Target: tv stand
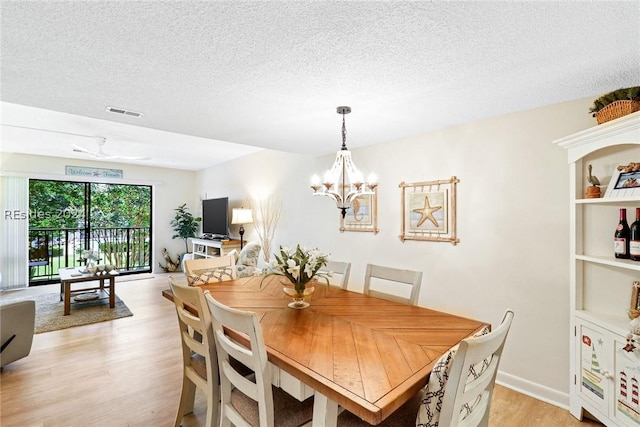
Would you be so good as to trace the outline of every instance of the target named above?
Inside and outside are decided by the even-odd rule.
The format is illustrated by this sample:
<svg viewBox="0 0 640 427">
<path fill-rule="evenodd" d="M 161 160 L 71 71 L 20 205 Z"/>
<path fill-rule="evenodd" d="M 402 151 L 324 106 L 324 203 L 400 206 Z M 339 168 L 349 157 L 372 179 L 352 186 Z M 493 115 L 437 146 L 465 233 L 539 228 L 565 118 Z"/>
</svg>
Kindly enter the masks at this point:
<svg viewBox="0 0 640 427">
<path fill-rule="evenodd" d="M 240 242 L 237 240 L 230 240 L 226 239 L 222 240 L 217 240 L 194 238 L 192 241 L 192 250 L 195 259 L 200 258 L 219 257 L 228 255 L 233 249 L 240 250 Z"/>
<path fill-rule="evenodd" d="M 203 234 L 200 239 L 209 240 L 215 240 L 220 241 L 229 240 L 229 239 L 228 235 L 212 234 L 210 234 L 206 233 L 208 234 Z"/>
</svg>

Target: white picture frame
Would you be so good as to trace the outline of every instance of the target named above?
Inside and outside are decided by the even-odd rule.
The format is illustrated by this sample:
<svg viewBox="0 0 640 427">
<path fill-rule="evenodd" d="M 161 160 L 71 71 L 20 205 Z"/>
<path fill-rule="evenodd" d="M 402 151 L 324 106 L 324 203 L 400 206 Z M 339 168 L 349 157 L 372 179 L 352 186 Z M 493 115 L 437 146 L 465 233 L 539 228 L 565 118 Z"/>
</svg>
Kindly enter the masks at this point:
<svg viewBox="0 0 640 427">
<path fill-rule="evenodd" d="M 377 189 L 374 189 L 372 194 L 358 196 L 354 201 L 353 205 L 346 211 L 346 215 L 340 218 L 340 231 L 372 232 L 376 235 L 379 231 L 377 224 Z"/>
<path fill-rule="evenodd" d="M 640 196 L 640 171 L 632 171 L 630 172 L 620 171 L 616 169 L 612 175 L 611 179 L 604 195 L 604 198 L 627 198 Z"/>
<path fill-rule="evenodd" d="M 398 237 L 403 243 L 407 240 L 446 242 L 456 245 L 461 240 L 457 237 L 456 226 L 456 187 L 460 180 L 453 175 L 450 179 L 408 183 L 402 182 L 398 185 L 401 189 L 401 232 Z"/>
</svg>

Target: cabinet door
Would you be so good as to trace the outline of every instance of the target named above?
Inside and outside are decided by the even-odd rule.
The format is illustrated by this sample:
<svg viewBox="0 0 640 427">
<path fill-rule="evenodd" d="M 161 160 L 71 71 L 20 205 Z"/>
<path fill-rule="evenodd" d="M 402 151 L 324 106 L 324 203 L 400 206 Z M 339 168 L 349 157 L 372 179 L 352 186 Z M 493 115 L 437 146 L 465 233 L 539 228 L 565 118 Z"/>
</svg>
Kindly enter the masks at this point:
<svg viewBox="0 0 640 427">
<path fill-rule="evenodd" d="M 580 395 L 591 402 L 604 414 L 608 414 L 610 405 L 612 381 L 610 375 L 612 362 L 611 357 L 613 343 L 609 335 L 603 330 L 593 325 L 578 323 L 578 337 L 579 373 L 578 371 L 579 391 Z"/>
<path fill-rule="evenodd" d="M 637 348 L 630 352 L 623 350 L 627 343 L 622 337 L 615 336 L 615 353 L 614 357 L 615 369 L 615 401 L 614 405 L 613 416 L 619 425 L 632 426 L 640 426 L 639 388 L 640 386 L 640 344 L 636 344 Z"/>
</svg>

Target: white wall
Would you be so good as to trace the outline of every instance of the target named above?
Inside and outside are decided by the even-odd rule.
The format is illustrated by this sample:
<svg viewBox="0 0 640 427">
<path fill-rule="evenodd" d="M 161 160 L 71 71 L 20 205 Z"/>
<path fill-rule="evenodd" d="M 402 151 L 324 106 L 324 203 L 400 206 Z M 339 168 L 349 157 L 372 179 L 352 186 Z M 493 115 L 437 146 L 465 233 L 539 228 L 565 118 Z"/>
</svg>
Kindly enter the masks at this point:
<svg viewBox="0 0 640 427">
<path fill-rule="evenodd" d="M 181 250 L 181 241 L 171 239 L 170 221 L 175 207 L 185 202 L 199 215 L 201 198 L 229 196 L 232 207 L 248 206 L 248 199 L 252 194 L 273 192 L 283 200 L 284 211 L 275 238 L 274 244 L 316 246 L 331 253 L 334 259 L 352 261 L 350 289 L 361 290 L 366 262 L 425 271 L 419 305 L 475 318 L 497 324 L 507 306 L 517 314 L 505 350 L 499 381 L 560 406 L 567 406 L 569 341 L 568 262 L 568 169 L 566 152 L 552 144 L 553 139 L 596 125 L 587 112 L 591 102 L 589 98 L 467 124 L 436 132 L 354 150 L 353 159 L 363 172 L 374 171 L 379 177 L 379 233 L 339 232 L 339 212 L 328 198 L 311 196 L 309 177 L 328 168 L 333 162 L 334 154 L 319 158 L 271 151 L 264 151 L 196 173 L 166 169 L 20 155 L 2 154 L 1 171 L 25 173 L 33 177 L 64 177 L 65 164 L 125 169 L 125 182 L 150 181 L 156 184 L 154 218 L 156 267 L 162 246 L 175 253 Z M 401 207 L 399 183 L 449 178 L 454 175 L 458 177 L 458 244 L 398 240 Z M 256 239 L 254 227 L 247 225 L 245 239 Z M 341 141 L 326 141 L 338 148 Z M 237 227 L 232 225 L 231 234 L 237 236 Z"/>
<path fill-rule="evenodd" d="M 331 253 L 333 259 L 352 262 L 350 289 L 361 290 L 366 262 L 422 270 L 424 274 L 420 305 L 487 321 L 498 324 L 506 308 L 514 309 L 516 316 L 506 347 L 499 380 L 505 384 L 561 406 L 568 406 L 569 308 L 568 267 L 568 175 L 567 152 L 552 144 L 552 140 L 597 124 L 587 111 L 592 99 L 575 101 L 495 118 L 355 150 L 352 157 L 362 171 L 374 171 L 379 177 L 379 233 L 339 232 L 339 212 L 328 198 L 312 197 L 308 177 L 331 166 L 334 155 L 316 159 L 304 156 L 265 151 L 198 173 L 199 196 L 228 196 L 237 207 L 256 190 L 272 189 L 283 200 L 284 213 L 275 237 L 275 244 L 316 246 Z M 459 178 L 457 203 L 459 244 L 399 240 L 401 207 L 399 183 L 446 179 L 454 175 Z M 246 240 L 256 238 L 253 227 L 247 226 Z"/>
<path fill-rule="evenodd" d="M 185 245 L 181 239 L 172 239 L 173 231 L 169 224 L 175 213 L 173 209 L 186 202 L 194 214 L 197 206 L 193 204 L 193 189 L 195 185 L 196 172 L 135 165 L 103 162 L 83 161 L 75 159 L 69 159 L 6 153 L 0 153 L 0 169 L 3 174 L 17 174 L 31 178 L 67 180 L 78 180 L 65 175 L 65 166 L 69 165 L 102 168 L 111 168 L 122 169 L 124 178 L 120 180 L 112 180 L 108 182 L 153 185 L 153 201 L 152 224 L 154 232 L 153 249 L 154 260 L 152 264 L 153 271 L 162 271 L 159 266 L 160 262 L 165 265 L 161 252 L 162 248 L 166 248 L 175 259 L 178 253 L 184 252 Z M 2 211 L 12 207 L 2 206 Z"/>
</svg>

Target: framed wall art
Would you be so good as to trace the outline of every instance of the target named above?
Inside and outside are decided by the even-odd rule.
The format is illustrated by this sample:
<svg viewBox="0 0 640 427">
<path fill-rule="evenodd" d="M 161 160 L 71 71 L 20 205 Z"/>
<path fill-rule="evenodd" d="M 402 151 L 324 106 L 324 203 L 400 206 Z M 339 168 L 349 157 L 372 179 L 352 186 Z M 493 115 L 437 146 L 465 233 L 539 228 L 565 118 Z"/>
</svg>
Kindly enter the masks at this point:
<svg viewBox="0 0 640 427">
<path fill-rule="evenodd" d="M 606 198 L 619 198 L 640 196 L 640 163 L 631 163 L 627 166 L 620 166 L 614 171 L 604 196 Z"/>
<path fill-rule="evenodd" d="M 403 182 L 399 184 L 402 192 L 401 197 L 402 212 L 400 241 L 413 240 L 449 242 L 455 245 L 459 242 L 456 233 L 456 186 L 459 180 L 454 176 L 447 180 L 441 180 L 410 183 Z"/>
<path fill-rule="evenodd" d="M 375 189 L 373 194 L 362 195 L 353 200 L 352 207 L 347 210 L 344 219 L 341 215 L 340 224 L 340 231 L 343 232 L 345 231 L 368 232 L 378 233 L 379 229 L 377 227 L 377 193 Z"/>
</svg>

